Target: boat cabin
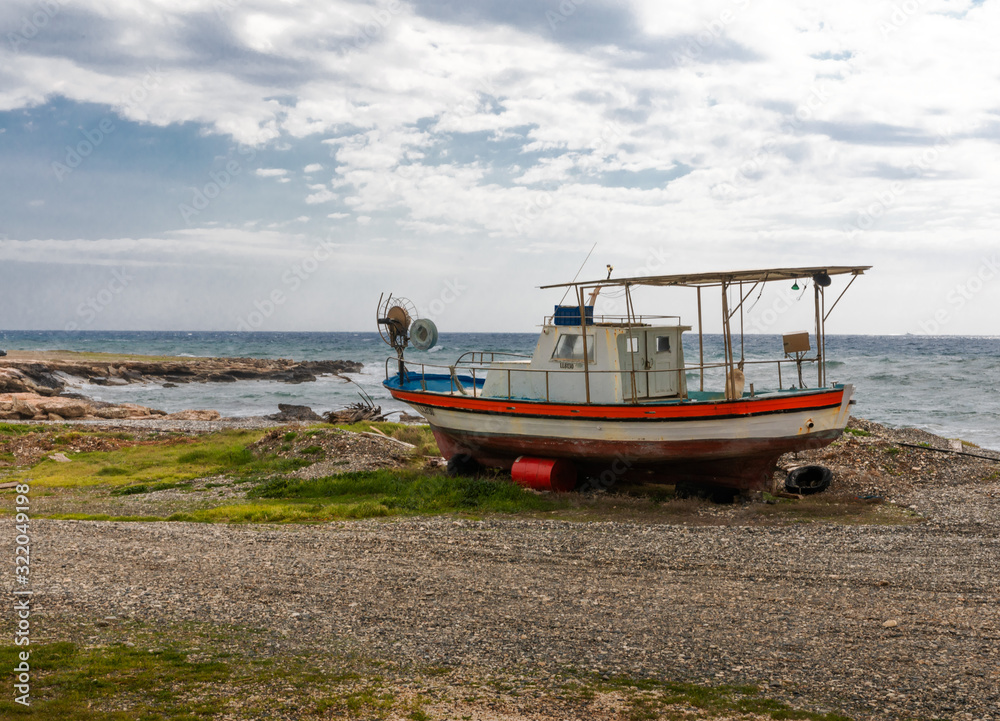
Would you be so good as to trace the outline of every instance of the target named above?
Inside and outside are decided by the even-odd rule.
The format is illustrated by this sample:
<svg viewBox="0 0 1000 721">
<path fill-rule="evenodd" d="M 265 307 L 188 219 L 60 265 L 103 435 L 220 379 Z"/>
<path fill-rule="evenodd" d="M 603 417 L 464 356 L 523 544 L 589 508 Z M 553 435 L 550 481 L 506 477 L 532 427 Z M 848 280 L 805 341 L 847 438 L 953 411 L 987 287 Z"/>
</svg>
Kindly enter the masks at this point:
<svg viewBox="0 0 1000 721">
<path fill-rule="evenodd" d="M 578 314 L 574 324 L 564 316 L 546 319 L 531 359 L 500 360 L 491 362 L 481 396 L 487 397 L 562 402 L 581 402 L 586 393 L 584 373 L 564 373 L 581 370 L 588 367 L 590 402 L 600 404 L 611 404 L 685 398 L 687 394 L 682 336 L 691 326 L 673 325 L 627 324 L 624 319 L 596 322 L 591 315 L 584 327 Z"/>
</svg>

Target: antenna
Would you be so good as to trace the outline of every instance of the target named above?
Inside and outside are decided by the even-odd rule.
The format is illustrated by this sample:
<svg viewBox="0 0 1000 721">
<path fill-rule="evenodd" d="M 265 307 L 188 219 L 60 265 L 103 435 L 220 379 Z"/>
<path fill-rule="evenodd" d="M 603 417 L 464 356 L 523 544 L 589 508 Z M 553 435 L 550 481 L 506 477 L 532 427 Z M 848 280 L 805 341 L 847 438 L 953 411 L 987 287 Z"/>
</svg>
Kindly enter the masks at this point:
<svg viewBox="0 0 1000 721">
<path fill-rule="evenodd" d="M 597 245 L 597 242 L 595 242 L 574 277 L 572 282 L 576 281 Z M 558 305 L 562 305 L 563 302 L 570 289 L 568 286 L 563 296 Z"/>
</svg>

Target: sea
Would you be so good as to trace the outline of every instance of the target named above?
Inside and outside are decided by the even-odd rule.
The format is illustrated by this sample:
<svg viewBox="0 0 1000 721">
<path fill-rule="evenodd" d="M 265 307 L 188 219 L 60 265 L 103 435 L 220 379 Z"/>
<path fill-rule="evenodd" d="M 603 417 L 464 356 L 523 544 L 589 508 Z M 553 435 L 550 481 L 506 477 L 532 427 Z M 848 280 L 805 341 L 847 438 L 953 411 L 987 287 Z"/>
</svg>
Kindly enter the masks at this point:
<svg viewBox="0 0 1000 721">
<path fill-rule="evenodd" d="M 275 413 L 279 403 L 307 405 L 319 412 L 342 408 L 367 396 L 390 415 L 409 409 L 394 401 L 383 388 L 388 358 L 396 356 L 377 333 L 141 331 L 0 331 L 0 350 L 60 350 L 167 356 L 289 358 L 296 360 L 354 360 L 363 364 L 362 372 L 349 375 L 353 383 L 332 376 L 301 384 L 260 381 L 179 385 L 173 389 L 154 384 L 103 387 L 82 383 L 74 390 L 94 399 L 113 403 L 132 402 L 171 412 L 192 408 L 217 410 L 224 416 L 253 416 Z M 1000 337 L 831 335 L 827 337 L 827 381 L 854 384 L 857 403 L 852 414 L 894 427 L 916 427 L 948 438 L 958 438 L 1000 451 Z M 408 362 L 447 365 L 468 351 L 486 350 L 531 354 L 538 333 L 442 333 L 436 346 L 428 351 L 407 350 Z M 780 335 L 747 335 L 741 344 L 736 336 L 736 359 L 777 358 L 783 354 Z M 759 391 L 778 386 L 775 366 L 749 364 L 745 369 L 747 380 Z M 706 334 L 704 349 L 705 363 L 722 361 L 722 337 Z M 698 335 L 687 335 L 683 346 L 688 365 L 698 361 Z M 722 390 L 723 382 L 719 372 L 708 372 L 704 380 L 706 390 Z M 797 384 L 795 366 L 786 364 L 781 372 L 784 385 Z M 815 384 L 816 367 L 805 363 L 803 374 L 806 385 Z M 695 390 L 702 381 L 697 371 L 688 374 L 688 387 Z"/>
</svg>

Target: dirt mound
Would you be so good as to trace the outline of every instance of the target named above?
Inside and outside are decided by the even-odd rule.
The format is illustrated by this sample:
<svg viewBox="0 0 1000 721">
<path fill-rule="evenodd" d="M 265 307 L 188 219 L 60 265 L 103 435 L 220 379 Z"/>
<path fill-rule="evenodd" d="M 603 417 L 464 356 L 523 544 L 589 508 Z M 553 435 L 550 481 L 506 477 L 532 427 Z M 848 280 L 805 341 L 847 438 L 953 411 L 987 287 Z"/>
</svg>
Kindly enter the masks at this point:
<svg viewBox="0 0 1000 721">
<path fill-rule="evenodd" d="M 1000 473 L 1000 453 L 963 443 L 960 452 L 953 452 L 951 440 L 913 428 L 893 429 L 871 421 L 852 417 L 843 436 L 827 448 L 784 455 L 778 462 L 782 472 L 776 476 L 780 486 L 787 471 L 798 466 L 817 464 L 830 468 L 835 475 L 830 491 L 866 498 L 889 498 L 907 494 L 916 487 L 933 485 L 946 486 L 980 482 L 997 478 Z"/>
<path fill-rule="evenodd" d="M 311 479 L 351 472 L 403 467 L 411 464 L 415 461 L 414 446 L 393 439 L 368 433 L 356 433 L 333 428 L 325 429 L 304 429 L 300 426 L 275 429 L 249 447 L 256 453 L 273 453 L 285 458 L 297 458 L 309 461 L 310 465 L 287 475 L 294 478 Z"/>
</svg>

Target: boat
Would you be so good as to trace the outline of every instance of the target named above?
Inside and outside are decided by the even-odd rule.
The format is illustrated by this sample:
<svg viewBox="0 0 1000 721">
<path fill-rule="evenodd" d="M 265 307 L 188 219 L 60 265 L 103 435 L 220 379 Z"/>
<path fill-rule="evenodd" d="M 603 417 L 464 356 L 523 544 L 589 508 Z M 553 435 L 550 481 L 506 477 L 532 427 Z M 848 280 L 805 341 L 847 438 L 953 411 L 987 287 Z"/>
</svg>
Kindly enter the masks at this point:
<svg viewBox="0 0 1000 721">
<path fill-rule="evenodd" d="M 437 329 L 430 320 L 418 319 L 407 301 L 379 298 L 378 328 L 397 355 L 386 360 L 385 387 L 394 399 L 411 406 L 427 420 L 451 472 L 464 473 L 481 466 L 509 470 L 515 481 L 534 488 L 561 491 L 584 488 L 606 488 L 622 478 L 644 476 L 662 483 L 746 492 L 770 489 L 778 458 L 786 453 L 825 447 L 841 435 L 849 419 L 854 385 L 827 381 L 825 322 L 849 287 L 871 266 L 785 268 L 619 278 L 598 280 L 548 285 L 541 289 L 563 289 L 575 299 L 544 318 L 534 352 L 531 356 L 487 351 L 468 352 L 446 366 L 406 360 L 404 350 L 410 341 L 424 351 L 437 341 Z M 748 305 L 767 283 L 812 283 L 815 328 L 784 334 L 774 357 L 753 358 L 745 356 L 744 321 Z M 690 288 L 697 296 L 698 362 L 686 362 L 684 334 L 693 329 L 677 316 L 636 315 L 633 302 L 638 288 Z M 720 295 L 723 356 L 706 362 L 702 302 L 707 290 Z M 595 302 L 604 292 L 624 299 L 624 315 L 594 315 Z M 848 281 L 828 309 L 826 296 L 834 278 Z"/>
</svg>

